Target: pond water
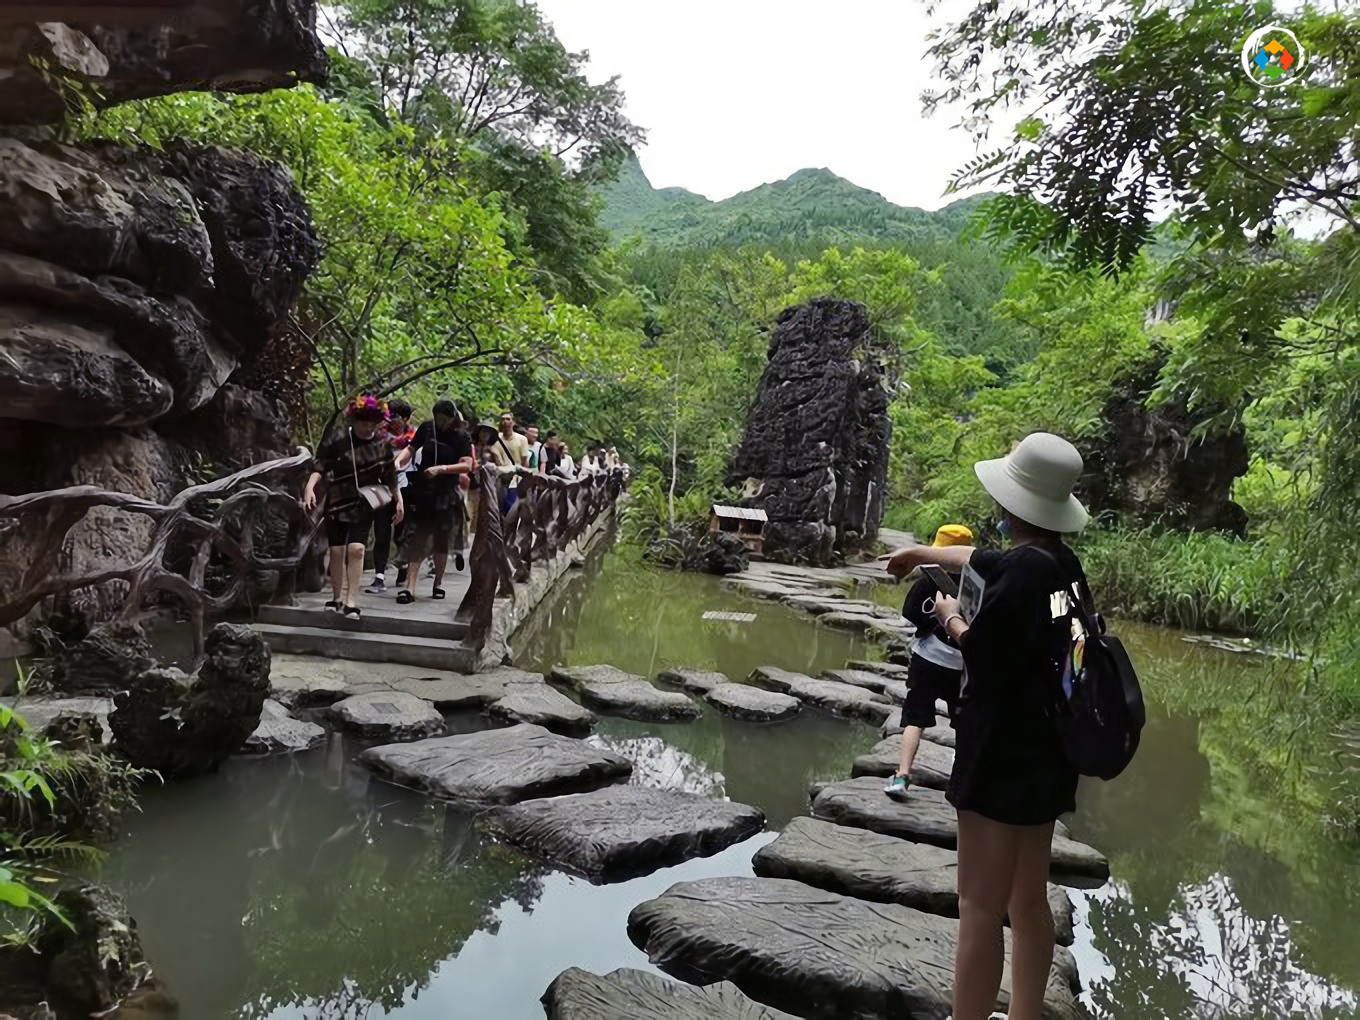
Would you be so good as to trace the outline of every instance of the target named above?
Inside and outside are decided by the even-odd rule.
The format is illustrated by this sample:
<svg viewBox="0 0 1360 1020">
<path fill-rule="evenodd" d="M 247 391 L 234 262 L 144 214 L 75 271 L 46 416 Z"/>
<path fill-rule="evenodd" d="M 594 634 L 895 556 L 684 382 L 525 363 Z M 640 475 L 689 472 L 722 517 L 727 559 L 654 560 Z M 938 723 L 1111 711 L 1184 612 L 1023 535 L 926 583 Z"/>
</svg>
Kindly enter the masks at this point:
<svg viewBox="0 0 1360 1020">
<path fill-rule="evenodd" d="M 234 762 L 212 778 L 149 791 L 106 864 L 106 878 L 128 898 L 149 957 L 180 999 L 184 1018 L 452 1018 L 518 1020 L 543 1017 L 539 996 L 563 968 L 651 967 L 625 936 L 627 912 L 677 881 L 749 871 L 750 856 L 774 836 L 765 833 L 720 854 L 618 885 L 600 886 L 555 871 L 481 837 L 465 815 L 369 777 L 352 759 L 357 747 L 337 735 L 326 749 L 292 759 Z M 1263 748 L 1247 706 L 1262 663 L 1184 643 L 1172 632 L 1123 626 L 1154 705 L 1139 758 L 1119 781 L 1083 787 L 1073 830 L 1109 855 L 1115 877 L 1101 889 L 1078 893 L 1078 954 L 1091 1013 L 1117 1018 L 1354 1016 L 1360 1008 L 1360 850 L 1331 836 L 1305 785 L 1279 796 L 1254 782 Z M 516 662 L 529 668 L 603 662 L 648 675 L 671 663 L 719 668 L 736 677 L 763 663 L 816 672 L 871 653 L 848 635 L 816 627 L 789 609 L 732 595 L 711 578 L 653 572 L 611 552 L 596 576 L 576 575 L 518 641 Z M 694 725 L 604 721 L 594 738 L 634 760 L 636 782 L 729 797 L 765 809 L 773 832 L 806 808 L 810 780 L 844 778 L 851 759 L 877 739 L 867 727 L 810 713 L 795 723 L 766 728 L 736 723 L 711 713 Z M 751 622 L 703 620 L 706 610 L 756 613 Z M 482 726 L 477 717 L 453 717 L 455 728 Z"/>
</svg>

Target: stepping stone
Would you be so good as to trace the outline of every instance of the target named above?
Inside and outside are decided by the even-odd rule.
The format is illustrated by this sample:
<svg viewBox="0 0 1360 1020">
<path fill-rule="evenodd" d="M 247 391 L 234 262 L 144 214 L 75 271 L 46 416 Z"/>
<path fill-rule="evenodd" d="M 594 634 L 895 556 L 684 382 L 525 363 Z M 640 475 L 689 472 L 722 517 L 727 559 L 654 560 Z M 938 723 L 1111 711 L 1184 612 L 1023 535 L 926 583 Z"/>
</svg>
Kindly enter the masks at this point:
<svg viewBox="0 0 1360 1020">
<path fill-rule="evenodd" d="M 765 690 L 747 684 L 727 683 L 713 688 L 705 695 L 705 699 L 725 715 L 750 722 L 770 722 L 781 721 L 792 717 L 802 710 L 802 702 L 791 696 Z"/>
<path fill-rule="evenodd" d="M 905 700 L 909 687 L 904 680 L 884 678 L 882 694 L 900 706 Z"/>
<path fill-rule="evenodd" d="M 630 969 L 619 969 L 603 977 L 572 967 L 554 980 L 542 998 L 548 1020 L 604 1020 L 608 1018 L 626 1018 L 630 1020 L 795 1020 L 793 1015 L 754 1002 L 729 982 L 719 982 L 703 987 L 676 983 L 651 973 Z"/>
<path fill-rule="evenodd" d="M 874 662 L 866 660 L 852 660 L 847 663 L 847 668 L 878 673 L 887 678 L 905 680 L 908 673 L 908 666 L 885 662 Z"/>
<path fill-rule="evenodd" d="M 357 694 L 396 691 L 414 695 L 432 703 L 442 711 L 483 708 L 503 696 L 505 683 L 522 681 L 537 675 L 509 668 L 502 668 L 479 674 L 467 675 L 447 671 L 383 662 L 366 662 L 279 653 L 271 656 L 271 697 L 290 709 L 302 706 L 327 705 Z"/>
<path fill-rule="evenodd" d="M 866 1020 L 890 1017 L 927 1017 L 941 1020 L 950 1013 L 958 921 L 895 904 L 873 903 L 810 887 L 800 882 L 769 878 L 719 878 L 676 884 L 659 897 L 642 903 L 629 914 L 628 935 L 653 963 L 679 979 L 699 983 L 730 979 L 747 995 L 816 1020 Z M 1077 977 L 1075 961 L 1068 950 L 1057 950 L 1042 1013 L 1047 1020 L 1073 1020 L 1084 1015 L 1075 998 Z M 1006 966 L 998 1009 L 1008 1002 L 1009 970 Z"/>
<path fill-rule="evenodd" d="M 575 667 L 554 666 L 550 675 L 553 681 L 575 690 L 579 695 L 583 704 L 602 713 L 643 721 L 690 721 L 702 715 L 700 707 L 686 695 L 677 692 L 661 690 L 642 677 L 628 673 L 607 664 Z"/>
<path fill-rule="evenodd" d="M 836 629 L 862 633 L 871 629 L 871 625 L 875 618 L 861 613 L 842 611 L 824 613 L 816 618 L 818 624 Z"/>
<path fill-rule="evenodd" d="M 780 836 L 755 854 L 752 864 L 756 876 L 791 879 L 822 889 L 875 902 L 895 903 L 948 917 L 958 917 L 957 852 L 811 818 L 801 817 L 792 819 Z M 1049 894 L 1059 945 L 1071 945 L 1074 939 L 1072 901 L 1064 890 L 1050 883 Z"/>
<path fill-rule="evenodd" d="M 954 750 L 923 739 L 920 743 L 910 775 L 914 785 L 942 790 L 946 788 L 955 760 Z M 871 776 L 885 778 L 894 774 L 900 762 L 901 738 L 896 736 L 883 739 L 869 752 L 856 758 L 853 764 L 851 773 L 852 777 Z"/>
<path fill-rule="evenodd" d="M 759 667 L 750 674 L 752 681 L 777 692 L 790 695 L 809 705 L 840 715 L 861 719 L 874 724 L 882 724 L 893 711 L 893 706 L 881 696 L 865 689 L 829 680 L 817 680 L 802 674 L 773 667 Z"/>
<path fill-rule="evenodd" d="M 823 678 L 863 688 L 878 693 L 883 693 L 887 679 L 881 675 L 873 672 L 852 669 L 828 670 L 823 673 Z"/>
<path fill-rule="evenodd" d="M 730 678 L 722 672 L 701 670 L 688 667 L 674 667 L 659 671 L 657 679 L 661 682 L 679 687 L 688 692 L 701 695 L 720 685 L 730 683 Z"/>
<path fill-rule="evenodd" d="M 513 845 L 596 882 L 609 882 L 642 876 L 696 857 L 707 857 L 764 829 L 765 817 L 758 809 L 740 804 L 677 791 L 625 785 L 574 795 L 526 801 L 487 812 L 480 820 L 487 829 Z"/>
<path fill-rule="evenodd" d="M 362 736 L 398 741 L 418 739 L 445 732 L 445 720 L 432 704 L 413 695 L 398 691 L 383 691 L 352 696 L 336 703 L 329 708 L 328 715 L 338 726 Z"/>
<path fill-rule="evenodd" d="M 380 776 L 451 800 L 476 804 L 509 804 L 528 799 L 597 789 L 630 775 L 633 767 L 625 758 L 533 725 L 521 724 L 506 728 L 376 747 L 364 751 L 358 759 Z"/>
<path fill-rule="evenodd" d="M 896 707 L 880 728 L 880 735 L 885 738 L 895 735 L 899 735 L 903 730 L 901 707 Z M 935 706 L 937 719 L 950 719 L 948 704 L 942 700 L 937 700 Z M 952 726 L 945 724 L 938 724 L 926 732 L 932 734 L 938 731 L 949 730 L 951 743 L 945 746 L 954 746 L 954 732 Z M 929 739 L 935 739 L 937 743 L 945 742 L 933 736 Z M 896 693 L 889 688 L 884 690 L 888 694 Z"/>
<path fill-rule="evenodd" d="M 284 706 L 271 699 L 267 699 L 262 707 L 260 723 L 241 748 L 242 754 L 264 755 L 301 752 L 321 746 L 326 742 L 326 731 L 319 725 L 292 717 Z"/>
<path fill-rule="evenodd" d="M 487 707 L 485 713 L 494 718 L 515 723 L 526 723 L 541 726 L 555 733 L 567 736 L 584 736 L 590 733 L 596 722 L 596 716 L 539 678 L 538 682 L 510 683 L 505 686 L 505 695 Z"/>
<path fill-rule="evenodd" d="M 940 746 L 952 749 L 956 748 L 956 732 L 950 724 L 946 723 L 936 725 L 925 729 L 922 735 L 923 741 L 927 741 Z"/>
<path fill-rule="evenodd" d="M 957 850 L 957 814 L 941 791 L 925 788 L 913 788 L 906 802 L 895 802 L 883 793 L 881 780 L 874 777 L 862 777 L 823 786 L 814 796 L 811 812 L 815 818 L 916 842 L 922 842 L 952 850 Z M 1072 840 L 1065 827 L 1059 824 L 1055 826 L 1050 872 L 1057 877 L 1104 880 L 1110 876 L 1107 859 L 1092 847 Z"/>
</svg>

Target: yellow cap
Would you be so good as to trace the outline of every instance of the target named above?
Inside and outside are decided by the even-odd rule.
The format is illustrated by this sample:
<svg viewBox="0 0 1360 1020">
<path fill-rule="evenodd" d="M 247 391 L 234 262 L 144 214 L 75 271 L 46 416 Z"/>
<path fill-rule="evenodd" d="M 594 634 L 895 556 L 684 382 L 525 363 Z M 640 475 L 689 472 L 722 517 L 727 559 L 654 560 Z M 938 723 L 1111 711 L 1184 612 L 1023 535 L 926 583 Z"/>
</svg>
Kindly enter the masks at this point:
<svg viewBox="0 0 1360 1020">
<path fill-rule="evenodd" d="M 966 526 L 958 524 L 947 524 L 937 529 L 932 546 L 936 548 L 971 544 L 974 538 L 973 532 Z"/>
</svg>

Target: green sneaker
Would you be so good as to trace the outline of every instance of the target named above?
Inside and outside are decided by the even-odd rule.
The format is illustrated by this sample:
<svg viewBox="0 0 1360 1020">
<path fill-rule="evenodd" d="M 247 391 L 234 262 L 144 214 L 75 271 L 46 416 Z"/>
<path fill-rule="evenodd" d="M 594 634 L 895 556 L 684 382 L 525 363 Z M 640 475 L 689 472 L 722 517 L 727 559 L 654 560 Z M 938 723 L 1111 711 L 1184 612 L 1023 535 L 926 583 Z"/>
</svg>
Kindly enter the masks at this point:
<svg viewBox="0 0 1360 1020">
<path fill-rule="evenodd" d="M 909 778 L 900 774 L 894 774 L 884 786 L 884 793 L 892 799 L 902 801 L 907 799 L 910 786 Z"/>
</svg>

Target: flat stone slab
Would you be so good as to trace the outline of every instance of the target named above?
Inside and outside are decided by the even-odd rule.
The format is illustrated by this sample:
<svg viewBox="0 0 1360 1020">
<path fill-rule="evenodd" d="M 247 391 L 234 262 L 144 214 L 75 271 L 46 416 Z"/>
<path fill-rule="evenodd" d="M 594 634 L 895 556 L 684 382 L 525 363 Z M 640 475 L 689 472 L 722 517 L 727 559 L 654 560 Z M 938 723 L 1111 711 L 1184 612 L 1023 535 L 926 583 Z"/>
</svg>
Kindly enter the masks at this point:
<svg viewBox="0 0 1360 1020">
<path fill-rule="evenodd" d="M 752 1001 L 730 982 L 719 982 L 703 987 L 676 983 L 652 973 L 630 969 L 618 969 L 603 977 L 572 967 L 557 977 L 542 998 L 548 1020 L 607 1020 L 613 1018 L 632 1020 L 795 1020 L 794 1016 Z"/>
<path fill-rule="evenodd" d="M 904 728 L 902 721 L 902 709 L 899 707 L 894 709 L 880 728 L 880 735 L 884 738 L 895 735 L 900 735 Z M 947 703 L 942 700 L 937 700 L 935 706 L 937 719 L 950 719 L 950 714 Z M 933 733 L 944 730 L 949 730 L 952 740 L 953 728 L 945 724 L 938 724 L 925 732 Z M 936 740 L 938 744 L 944 741 Z M 955 746 L 952 743 L 946 746 Z M 890 690 L 884 693 L 892 693 Z"/>
<path fill-rule="evenodd" d="M 327 733 L 320 725 L 294 718 L 284 706 L 270 698 L 264 702 L 258 727 L 247 739 L 241 750 L 242 754 L 265 755 L 302 752 L 324 745 Z"/>
<path fill-rule="evenodd" d="M 537 682 L 511 683 L 505 685 L 505 694 L 486 708 L 485 713 L 494 718 L 515 723 L 526 723 L 541 726 L 553 732 L 567 736 L 584 736 L 591 732 L 596 722 L 595 714 L 541 680 Z"/>
<path fill-rule="evenodd" d="M 685 667 L 674 667 L 659 671 L 657 678 L 660 682 L 680 687 L 687 692 L 702 695 L 720 685 L 730 683 L 730 679 L 725 673 Z"/>
<path fill-rule="evenodd" d="M 731 979 L 746 995 L 816 1020 L 868 1020 L 891 1017 L 925 1017 L 942 1020 L 950 1013 L 958 921 L 895 904 L 871 903 L 788 880 L 769 878 L 720 878 L 675 884 L 663 894 L 636 907 L 629 916 L 628 935 L 653 963 L 680 979 L 697 983 Z M 1056 954 L 1042 1013 L 1047 1020 L 1075 1020 L 1083 1015 L 1076 1001 L 1077 967 L 1069 951 L 1061 948 Z M 1003 1009 L 1008 1000 L 1009 969 L 1007 965 L 998 1006 Z"/>
<path fill-rule="evenodd" d="M 697 857 L 707 857 L 764 829 L 765 815 L 754 807 L 683 792 L 628 785 L 611 787 L 587 793 L 525 801 L 488 812 L 480 820 L 487 829 L 513 845 L 599 883 L 634 878 Z"/>
<path fill-rule="evenodd" d="M 618 755 L 534 725 L 520 724 L 506 728 L 373 747 L 363 752 L 358 759 L 383 778 L 451 800 L 475 804 L 509 804 L 528 799 L 594 790 L 630 775 L 633 765 Z"/>
<path fill-rule="evenodd" d="M 913 787 L 906 802 L 893 801 L 883 793 L 881 780 L 875 777 L 862 777 L 823 786 L 813 799 L 811 812 L 815 818 L 916 842 L 922 842 L 952 850 L 957 850 L 957 814 L 940 790 Z M 1110 876 L 1107 859 L 1092 847 L 1072 840 L 1063 826 L 1056 826 L 1052 847 L 1051 873 L 1058 877 L 1103 880 Z"/>
<path fill-rule="evenodd" d="M 907 666 L 888 662 L 876 662 L 865 660 L 849 660 L 846 668 L 878 673 L 886 678 L 905 680 L 909 670 Z"/>
<path fill-rule="evenodd" d="M 45 733 L 54 723 L 71 719 L 87 720 L 93 724 L 97 724 L 101 734 L 101 743 L 108 744 L 113 736 L 108 724 L 108 716 L 113 710 L 113 699 L 104 697 L 74 697 L 24 696 L 22 697 L 0 699 L 0 703 L 12 708 L 22 717 L 32 730 L 38 733 Z M 89 732 L 93 735 L 93 727 Z"/>
<path fill-rule="evenodd" d="M 796 715 L 801 711 L 803 704 L 800 700 L 789 695 L 772 692 L 748 684 L 726 683 L 712 689 L 704 696 L 706 700 L 725 715 L 750 722 L 773 722 L 786 720 Z"/>
<path fill-rule="evenodd" d="M 840 715 L 861 719 L 876 725 L 885 722 L 894 707 L 881 696 L 865 689 L 834 681 L 814 679 L 803 674 L 772 667 L 759 667 L 752 672 L 750 679 L 754 682 L 777 692 L 790 695 L 809 705 Z"/>
<path fill-rule="evenodd" d="M 807 817 L 793 818 L 776 840 L 757 851 L 752 862 L 756 876 L 793 879 L 815 887 L 874 902 L 896 903 L 943 916 L 958 917 L 957 852 Z M 1071 945 L 1074 939 L 1072 900 L 1060 886 L 1049 885 L 1049 899 L 1060 945 Z"/>
<path fill-rule="evenodd" d="M 863 688 L 878 693 L 883 693 L 885 685 L 888 681 L 883 675 L 872 672 L 847 668 L 838 670 L 828 670 L 823 673 L 823 678 Z"/>
<path fill-rule="evenodd" d="M 641 676 L 630 674 L 609 665 L 591 665 L 574 667 L 554 666 L 550 675 L 551 679 L 576 691 L 584 705 L 601 713 L 644 721 L 691 721 L 703 714 L 699 705 L 682 693 L 661 690 Z"/>
<path fill-rule="evenodd" d="M 953 749 L 923 739 L 919 745 L 910 774 L 913 784 L 940 790 L 946 789 L 954 764 L 955 753 Z M 857 757 L 852 766 L 851 777 L 872 776 L 885 778 L 894 774 L 900 763 L 901 736 L 893 736 L 881 740 L 871 751 Z"/>
<path fill-rule="evenodd" d="M 522 681 L 538 676 L 508 667 L 471 675 L 382 662 L 363 662 L 279 653 L 271 656 L 271 697 L 289 708 L 330 704 L 358 694 L 389 692 L 407 693 L 433 704 L 442 711 L 483 708 L 503 696 L 505 683 Z"/>
<path fill-rule="evenodd" d="M 340 727 L 365 737 L 393 740 L 414 740 L 443 733 L 445 729 L 445 721 L 441 714 L 431 703 L 401 691 L 381 691 L 352 696 L 334 704 L 327 711 L 328 716 Z"/>
</svg>

